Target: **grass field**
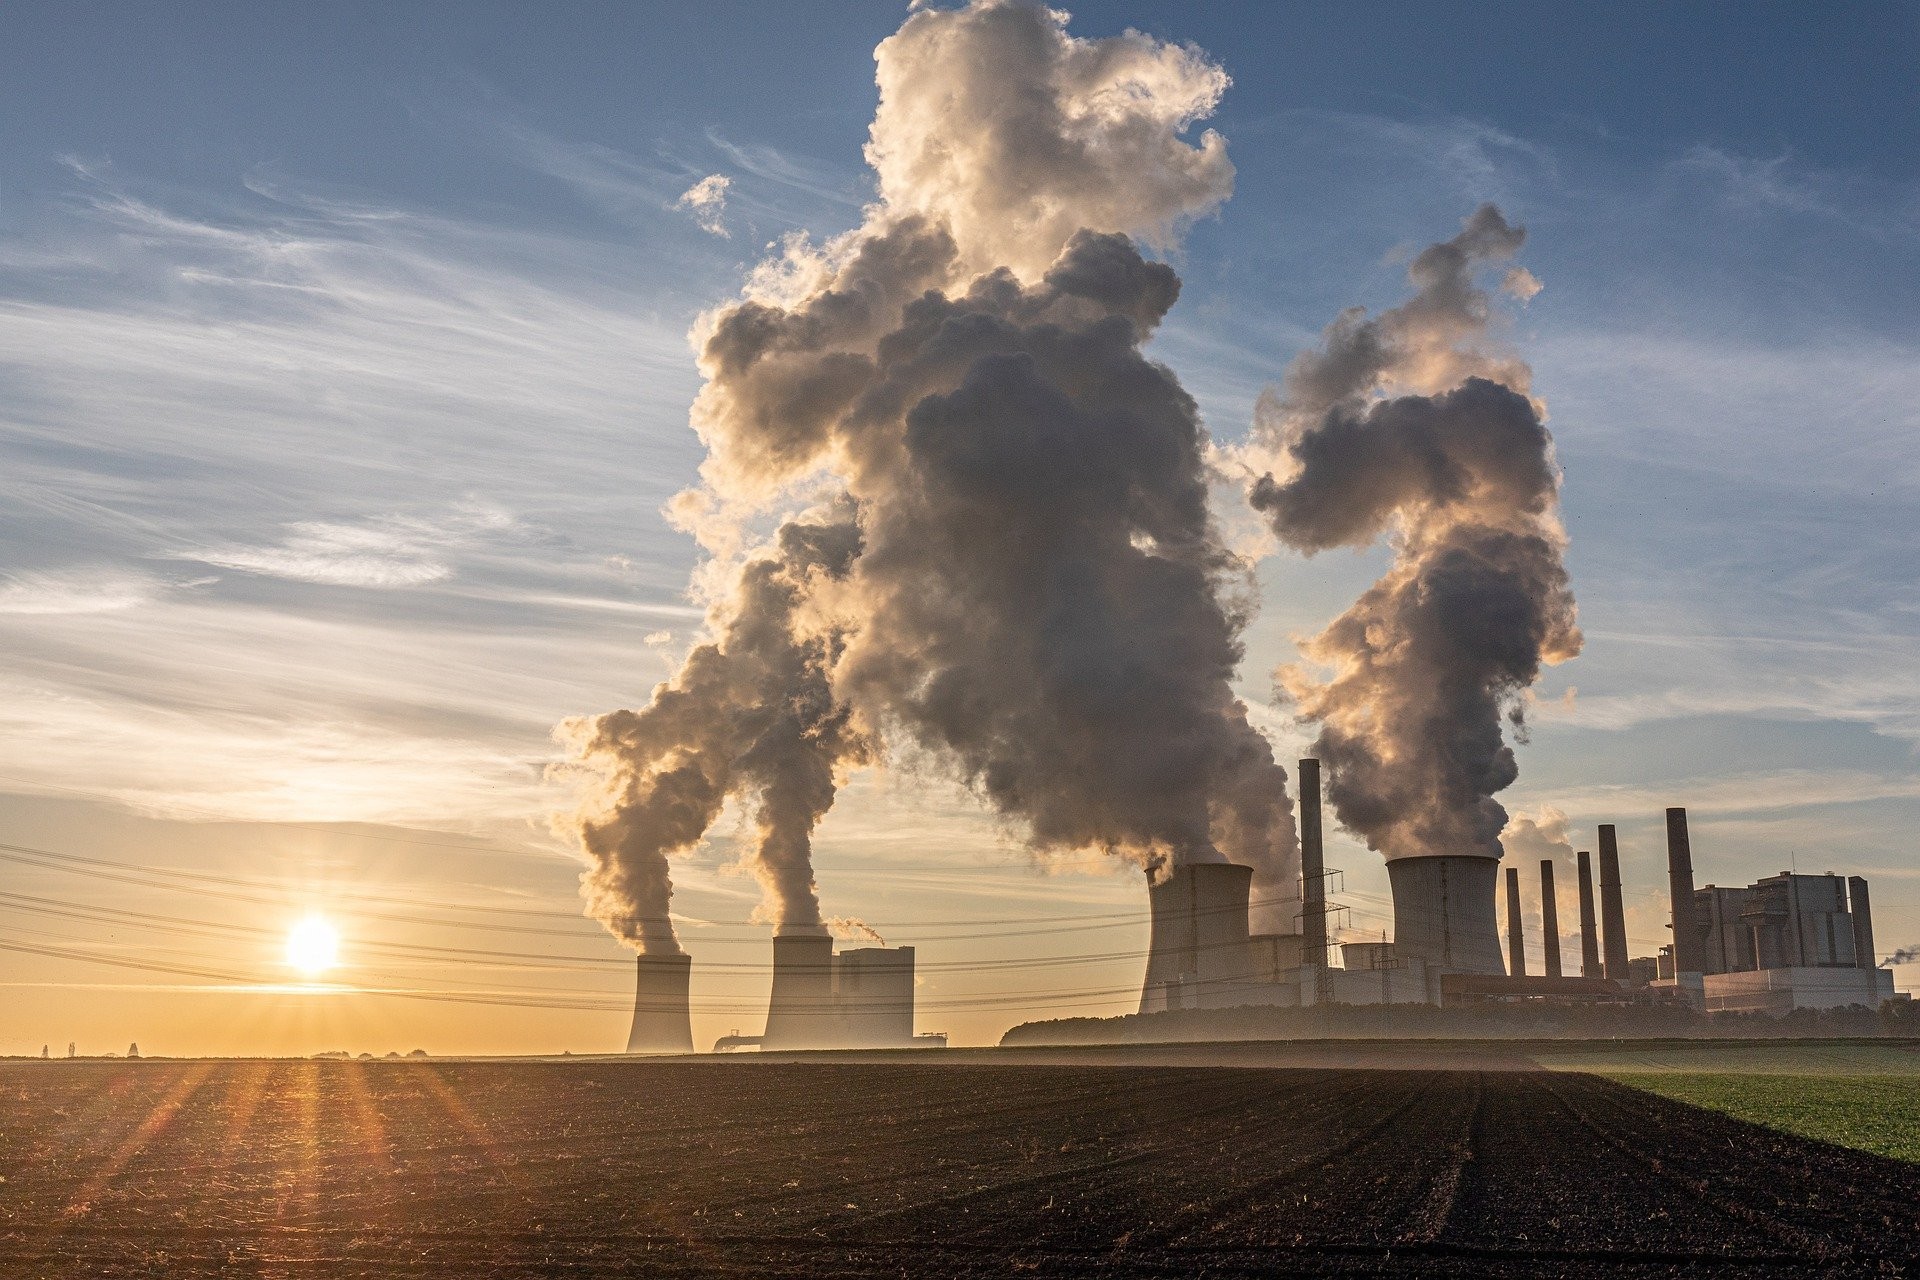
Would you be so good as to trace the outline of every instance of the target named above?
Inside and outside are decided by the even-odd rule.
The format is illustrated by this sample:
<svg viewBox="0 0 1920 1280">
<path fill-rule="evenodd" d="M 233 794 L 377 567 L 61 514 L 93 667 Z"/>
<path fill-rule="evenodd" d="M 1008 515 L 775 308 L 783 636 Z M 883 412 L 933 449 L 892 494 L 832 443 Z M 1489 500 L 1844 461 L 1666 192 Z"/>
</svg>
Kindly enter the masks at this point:
<svg viewBox="0 0 1920 1280">
<path fill-rule="evenodd" d="M 1752 1074 L 1731 1072 L 1687 1073 L 1605 1072 L 1613 1080 L 1674 1100 L 1728 1114 L 1736 1118 L 1790 1133 L 1907 1161 L 1920 1162 L 1920 1081 L 1901 1075 Z"/>
<path fill-rule="evenodd" d="M 1588 1042 L 1573 1045 L 1536 1047 L 1534 1061 L 1553 1070 L 1588 1072 L 1670 1099 L 1792 1134 L 1906 1161 L 1920 1162 L 1920 1046 L 1910 1041 L 1698 1041 Z"/>
</svg>

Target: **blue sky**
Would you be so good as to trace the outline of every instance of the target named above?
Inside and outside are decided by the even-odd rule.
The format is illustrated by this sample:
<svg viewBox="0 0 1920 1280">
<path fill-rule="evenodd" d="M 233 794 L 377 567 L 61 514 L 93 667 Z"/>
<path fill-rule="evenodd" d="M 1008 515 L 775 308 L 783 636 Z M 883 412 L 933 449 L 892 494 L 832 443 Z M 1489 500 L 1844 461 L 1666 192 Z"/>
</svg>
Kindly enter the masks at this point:
<svg viewBox="0 0 1920 1280">
<path fill-rule="evenodd" d="M 903 17 L 901 5 L 59 5 L 13 6 L 0 56 L 0 554 L 0 840 L 325 892 L 341 884 L 571 914 L 574 871 L 541 826 L 554 721 L 640 700 L 700 629 L 684 593 L 695 550 L 658 515 L 700 460 L 685 414 L 698 383 L 685 333 L 784 232 L 845 230 L 872 189 L 859 152 L 874 105 L 871 50 Z M 1243 436 L 1255 396 L 1342 306 L 1396 302 L 1406 256 L 1491 198 L 1531 232 L 1522 260 L 1546 285 L 1512 330 L 1553 416 L 1586 654 L 1547 678 L 1510 807 L 1620 823 L 1647 948 L 1659 938 L 1660 809 L 1691 805 L 1701 879 L 1743 883 L 1788 865 L 1872 876 L 1882 949 L 1920 940 L 1920 590 L 1920 408 L 1920 4 L 1846 6 L 1074 5 L 1076 35 L 1136 28 L 1203 46 L 1235 79 L 1215 119 L 1238 172 L 1235 196 L 1173 252 L 1185 292 L 1154 352 L 1179 372 L 1222 441 Z M 819 869 L 827 907 L 939 938 L 938 921 L 1120 915 L 1140 905 L 1137 882 L 1098 869 L 1040 876 L 967 798 L 917 776 L 864 778 L 821 831 Z M 929 971 L 957 1033 L 979 1040 L 1028 1015 L 1123 1006 L 1143 936 L 1137 918 L 1083 937 L 1010 941 L 1021 955 L 1106 955 L 1024 987 Z M 1273 669 L 1379 571 L 1380 552 L 1267 560 L 1242 688 L 1264 701 Z M 0 956 L 0 981 L 34 982 L 33 1027 L 0 1027 L 0 1051 L 127 1025 L 123 972 L 46 957 Z M 540 1009 L 509 1037 L 467 1007 L 432 1008 L 436 1048 L 589 1047 L 616 1039 L 619 1012 Z M 708 953 L 744 966 L 710 991 L 709 1030 L 752 1023 L 763 931 L 715 923 Z M 753 896 L 711 856 L 685 873 L 678 905 L 700 920 L 740 922 Z M 1379 926 L 1386 880 L 1373 853 L 1341 846 L 1355 928 Z M 674 201 L 706 174 L 731 179 L 720 237 Z M 15 868 L 43 896 L 92 900 L 128 890 Z M 375 1030 L 351 1019 L 271 1034 L 294 1048 Z M 99 927 L 20 916 L 6 926 L 97 945 Z M 1262 720 L 1289 759 L 1308 736 L 1274 708 Z M 178 938 L 117 941 L 145 956 L 194 950 Z M 581 921 L 569 954 L 617 953 Z M 618 967 L 590 978 L 617 1004 Z M 428 970 L 393 985 L 462 981 Z"/>
</svg>

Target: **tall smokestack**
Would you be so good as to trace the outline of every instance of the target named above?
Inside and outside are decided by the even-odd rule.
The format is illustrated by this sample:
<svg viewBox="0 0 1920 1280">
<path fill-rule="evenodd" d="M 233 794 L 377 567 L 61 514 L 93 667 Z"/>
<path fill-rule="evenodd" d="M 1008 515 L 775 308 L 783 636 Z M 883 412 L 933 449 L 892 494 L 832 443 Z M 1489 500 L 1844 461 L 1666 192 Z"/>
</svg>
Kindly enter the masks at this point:
<svg viewBox="0 0 1920 1280">
<path fill-rule="evenodd" d="M 1611 981 L 1625 982 L 1629 980 L 1629 959 L 1624 920 L 1621 878 L 1615 825 L 1603 823 L 1598 829 L 1600 852 L 1600 882 L 1604 953 L 1604 976 Z"/>
<path fill-rule="evenodd" d="M 1518 977 L 1526 974 L 1518 869 L 1509 867 L 1506 873 L 1508 930 L 1509 976 Z"/>
<path fill-rule="evenodd" d="M 840 1040 L 833 989 L 833 940 L 828 934 L 780 934 L 773 938 L 774 961 L 768 1016 L 761 1044 L 765 1050 L 832 1047 Z"/>
<path fill-rule="evenodd" d="M 1595 920 L 1595 903 L 1589 850 L 1576 853 L 1579 912 L 1579 923 L 1582 951 L 1582 977 L 1589 978 L 1600 976 L 1599 946 Z"/>
<path fill-rule="evenodd" d="M 1562 971 L 1557 916 L 1557 895 L 1555 889 L 1554 865 L 1550 859 L 1542 859 L 1541 864 L 1541 888 L 1546 977 L 1557 978 L 1563 976 Z"/>
<path fill-rule="evenodd" d="M 1325 966 L 1327 954 L 1324 864 L 1322 836 L 1320 762 L 1316 759 L 1303 759 L 1298 762 L 1298 779 L 1300 795 L 1300 852 L 1302 876 L 1302 917 L 1303 963 L 1310 966 Z"/>
<path fill-rule="evenodd" d="M 1669 863 L 1672 940 L 1675 973 L 1700 973 L 1704 971 L 1703 944 L 1696 923 L 1694 896 L 1694 882 L 1686 815 L 1684 807 L 1670 807 L 1666 811 Z"/>
<path fill-rule="evenodd" d="M 693 1048 L 690 1026 L 690 977 L 691 957 L 684 953 L 653 953 L 637 955 L 637 982 L 634 1014 L 626 1052 L 631 1053 L 691 1053 Z"/>
<path fill-rule="evenodd" d="M 1856 966 L 1863 969 L 1873 969 L 1878 966 L 1874 944 L 1867 882 L 1864 878 L 1855 876 L 1847 879 L 1849 913 L 1852 921 Z"/>
</svg>

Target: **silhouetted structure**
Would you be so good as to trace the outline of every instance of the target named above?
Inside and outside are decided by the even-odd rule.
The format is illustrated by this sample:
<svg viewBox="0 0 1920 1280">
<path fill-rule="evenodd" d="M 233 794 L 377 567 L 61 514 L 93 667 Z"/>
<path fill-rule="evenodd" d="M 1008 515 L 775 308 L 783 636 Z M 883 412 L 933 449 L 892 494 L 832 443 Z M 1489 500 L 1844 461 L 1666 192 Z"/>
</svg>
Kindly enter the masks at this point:
<svg viewBox="0 0 1920 1280">
<path fill-rule="evenodd" d="M 1576 853 L 1576 865 L 1578 886 L 1579 924 L 1582 952 L 1582 977 L 1592 978 L 1603 976 L 1599 956 L 1599 947 L 1595 917 L 1595 902 L 1589 850 Z"/>
<path fill-rule="evenodd" d="M 1517 868 L 1508 867 L 1506 873 L 1508 936 L 1508 975 L 1515 978 L 1524 977 L 1526 973 L 1522 916 L 1518 872 Z"/>
</svg>

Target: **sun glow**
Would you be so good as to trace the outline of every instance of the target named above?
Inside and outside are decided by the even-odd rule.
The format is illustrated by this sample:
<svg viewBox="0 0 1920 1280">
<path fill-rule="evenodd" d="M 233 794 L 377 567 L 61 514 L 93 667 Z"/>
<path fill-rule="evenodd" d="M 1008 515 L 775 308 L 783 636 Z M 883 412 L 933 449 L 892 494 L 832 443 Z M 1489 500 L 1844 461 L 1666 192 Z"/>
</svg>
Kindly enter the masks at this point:
<svg viewBox="0 0 1920 1280">
<path fill-rule="evenodd" d="M 338 963 L 339 933 L 332 923 L 319 915 L 310 915 L 293 926 L 287 937 L 286 954 L 288 964 L 309 979 L 315 979 L 334 967 Z"/>
</svg>

